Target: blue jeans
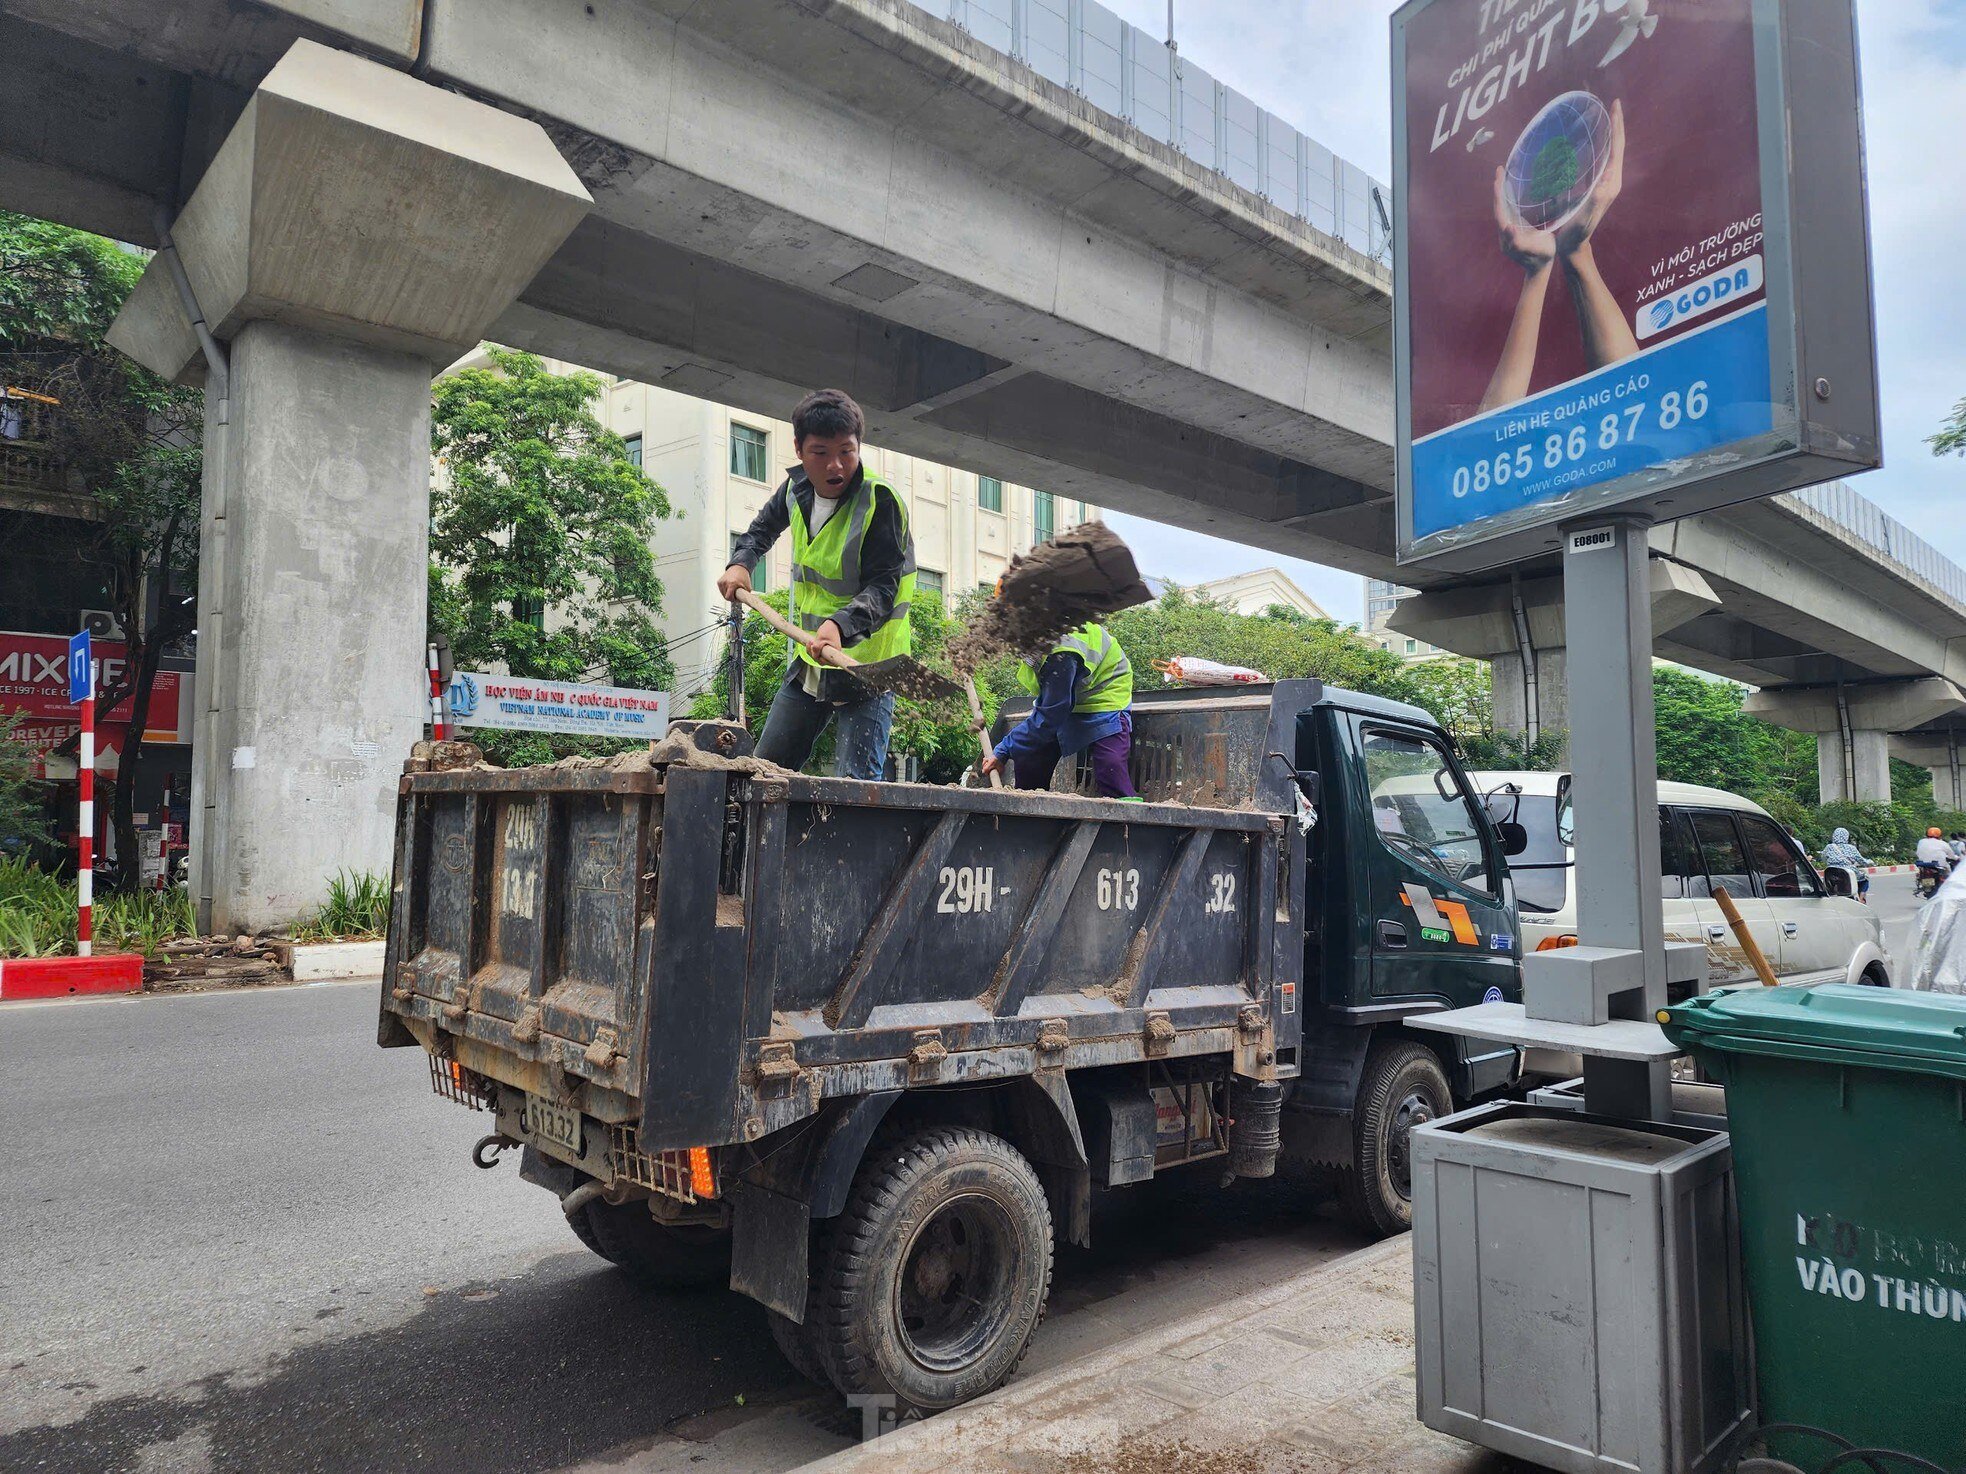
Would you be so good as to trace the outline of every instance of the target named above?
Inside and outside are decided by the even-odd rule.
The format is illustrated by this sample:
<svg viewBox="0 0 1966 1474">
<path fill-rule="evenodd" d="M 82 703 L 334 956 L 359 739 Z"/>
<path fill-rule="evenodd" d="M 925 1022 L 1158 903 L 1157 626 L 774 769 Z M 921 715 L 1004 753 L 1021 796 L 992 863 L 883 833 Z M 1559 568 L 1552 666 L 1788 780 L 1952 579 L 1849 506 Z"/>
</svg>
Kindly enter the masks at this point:
<svg viewBox="0 0 1966 1474">
<path fill-rule="evenodd" d="M 835 770 L 838 776 L 873 781 L 883 778 L 895 702 L 892 691 L 852 705 L 837 705 L 817 700 L 806 693 L 801 684 L 803 664 L 797 659 L 789 661 L 785 680 L 774 697 L 755 754 L 760 758 L 795 771 L 804 768 L 829 721 L 837 720 Z"/>
</svg>

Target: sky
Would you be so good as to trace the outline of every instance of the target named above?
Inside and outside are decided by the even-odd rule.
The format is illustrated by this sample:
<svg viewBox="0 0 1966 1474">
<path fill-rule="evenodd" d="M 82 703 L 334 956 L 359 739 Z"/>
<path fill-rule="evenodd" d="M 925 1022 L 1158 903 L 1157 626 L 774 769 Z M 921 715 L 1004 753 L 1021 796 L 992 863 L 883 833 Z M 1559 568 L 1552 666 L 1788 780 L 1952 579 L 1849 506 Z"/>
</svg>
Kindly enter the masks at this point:
<svg viewBox="0 0 1966 1474">
<path fill-rule="evenodd" d="M 1966 103 L 1966 0 L 1857 0 L 1864 89 L 1879 365 L 1884 419 L 1884 468 L 1853 479 L 1853 485 L 1955 560 L 1966 564 L 1966 458 L 1936 459 L 1924 442 L 1966 392 L 1966 168 L 1959 154 L 1960 114 Z M 1176 0 L 1175 36 L 1182 54 L 1378 179 L 1391 178 L 1389 28 L 1394 0 Z M 1143 570 L 1186 584 L 1271 565 L 1282 567 L 1336 619 L 1362 621 L 1362 580 L 1351 574 L 1115 514 L 1108 519 L 1133 545 Z M 1126 19 L 1159 37 L 1166 31 L 1166 0 L 1102 0 Z"/>
</svg>

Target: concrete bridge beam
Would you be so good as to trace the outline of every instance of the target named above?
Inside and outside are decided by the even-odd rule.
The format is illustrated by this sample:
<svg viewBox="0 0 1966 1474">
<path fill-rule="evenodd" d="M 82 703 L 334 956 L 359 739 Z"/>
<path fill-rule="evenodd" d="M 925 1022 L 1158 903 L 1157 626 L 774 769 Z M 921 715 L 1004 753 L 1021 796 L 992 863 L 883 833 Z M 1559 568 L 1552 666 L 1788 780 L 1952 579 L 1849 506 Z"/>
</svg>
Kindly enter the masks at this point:
<svg viewBox="0 0 1966 1474">
<path fill-rule="evenodd" d="M 1966 710 L 1966 694 L 1953 682 L 1936 676 L 1923 679 L 1824 687 L 1768 689 L 1752 693 L 1743 704 L 1744 712 L 1783 727 L 1817 735 L 1821 801 L 1890 802 L 1890 761 L 1893 733 L 1908 731 Z"/>
<path fill-rule="evenodd" d="M 111 330 L 112 343 L 161 375 L 207 385 L 191 878 L 209 927 L 240 931 L 286 922 L 319 906 L 335 870 L 389 870 L 396 773 L 424 727 L 430 380 L 434 369 L 468 350 L 570 232 L 591 201 L 540 127 L 349 54 L 300 41 L 256 89 L 177 219 L 173 232 L 194 297 L 230 359 L 224 375 L 207 369 L 165 256 L 155 258 Z"/>
<path fill-rule="evenodd" d="M 1566 637 L 1561 577 L 1542 577 L 1510 583 L 1427 591 L 1400 601 L 1390 621 L 1392 629 L 1457 653 L 1490 661 L 1494 715 L 1498 729 L 1520 736 L 1558 737 L 1566 759 L 1569 721 Z M 1719 598 L 1698 571 L 1655 557 L 1650 564 L 1654 632 L 1672 630 L 1719 606 Z"/>
</svg>

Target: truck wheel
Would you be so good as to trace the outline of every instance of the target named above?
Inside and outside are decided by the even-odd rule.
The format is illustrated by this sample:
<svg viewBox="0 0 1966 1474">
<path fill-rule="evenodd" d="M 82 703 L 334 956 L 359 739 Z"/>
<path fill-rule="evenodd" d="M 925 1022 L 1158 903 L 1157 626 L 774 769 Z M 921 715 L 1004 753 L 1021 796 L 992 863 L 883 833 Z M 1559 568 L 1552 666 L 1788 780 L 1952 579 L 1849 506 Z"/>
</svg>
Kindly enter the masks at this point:
<svg viewBox="0 0 1966 1474">
<path fill-rule="evenodd" d="M 566 1218 L 569 1227 L 584 1246 L 593 1253 L 604 1258 L 608 1257 L 596 1236 L 587 1214 L 587 1208 L 584 1206 Z"/>
<path fill-rule="evenodd" d="M 1354 1112 L 1354 1162 L 1345 1175 L 1345 1203 L 1348 1216 L 1364 1231 L 1383 1238 L 1412 1228 L 1411 1133 L 1414 1128 L 1453 1112 L 1451 1089 L 1437 1057 L 1427 1047 L 1408 1041 L 1396 1040 L 1375 1045 L 1368 1054 Z"/>
<path fill-rule="evenodd" d="M 892 1397 L 897 1416 L 952 1407 L 1000 1387 L 1015 1372 L 1044 1313 L 1053 1263 L 1052 1221 L 1044 1190 L 1031 1164 L 1004 1139 L 972 1128 L 936 1128 L 878 1146 L 863 1164 L 845 1211 L 837 1221 L 819 1293 L 818 1344 L 828 1377 L 843 1394 Z"/>
<path fill-rule="evenodd" d="M 596 1199 L 582 1210 L 588 1232 L 575 1228 L 576 1234 L 643 1288 L 670 1290 L 705 1288 L 728 1283 L 731 1254 L 729 1233 L 709 1227 L 663 1225 L 652 1218 L 644 1201 L 632 1200 L 615 1206 Z"/>
</svg>

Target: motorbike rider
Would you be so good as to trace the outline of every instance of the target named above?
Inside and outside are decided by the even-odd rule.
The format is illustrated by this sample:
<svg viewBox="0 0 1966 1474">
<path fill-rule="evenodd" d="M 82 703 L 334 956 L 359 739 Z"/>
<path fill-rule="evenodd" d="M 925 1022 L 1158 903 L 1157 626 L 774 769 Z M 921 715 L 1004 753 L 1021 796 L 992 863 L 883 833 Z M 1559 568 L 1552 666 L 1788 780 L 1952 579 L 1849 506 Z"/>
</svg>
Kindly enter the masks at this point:
<svg viewBox="0 0 1966 1474">
<path fill-rule="evenodd" d="M 1950 875 L 1954 859 L 1953 853 L 1940 828 L 1935 826 L 1929 828 L 1917 844 L 1914 857 L 1921 878 L 1928 875 L 1938 884 L 1942 884 Z"/>
<path fill-rule="evenodd" d="M 1854 870 L 1858 888 L 1858 898 L 1866 904 L 1870 887 L 1869 868 L 1872 864 L 1850 840 L 1849 829 L 1837 826 L 1833 831 L 1831 841 L 1822 852 L 1822 861 L 1825 866 L 1838 866 Z"/>
</svg>

